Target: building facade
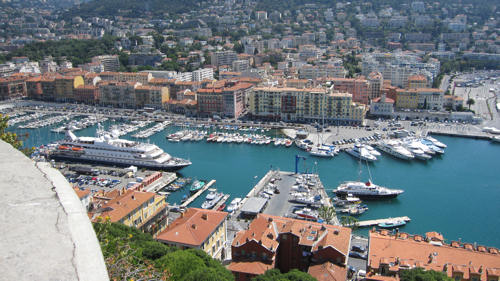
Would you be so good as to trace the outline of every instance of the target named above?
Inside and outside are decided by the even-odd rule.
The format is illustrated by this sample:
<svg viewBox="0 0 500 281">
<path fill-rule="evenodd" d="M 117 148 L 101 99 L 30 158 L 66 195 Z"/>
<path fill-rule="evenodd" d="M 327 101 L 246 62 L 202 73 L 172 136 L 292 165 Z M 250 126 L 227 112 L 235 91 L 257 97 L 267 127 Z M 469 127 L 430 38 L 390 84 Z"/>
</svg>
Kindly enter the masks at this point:
<svg viewBox="0 0 500 281">
<path fill-rule="evenodd" d="M 224 212 L 194 208 L 188 208 L 179 218 L 174 221 L 163 231 L 157 235 L 156 239 L 160 242 L 183 249 L 192 248 L 201 249 L 214 259 L 225 260 L 225 249 L 227 238 L 227 224 L 226 220 L 228 213 Z"/>
<path fill-rule="evenodd" d="M 287 272 L 293 269 L 298 269 L 309 273 L 319 280 L 321 276 L 335 272 L 332 280 L 346 280 L 348 254 L 350 247 L 350 240 L 351 230 L 347 228 L 270 215 L 259 214 L 250 224 L 248 230 L 243 230 L 237 233 L 231 247 L 232 261 L 228 268 L 235 275 L 235 279 L 239 281 L 249 280 L 253 277 L 262 274 L 269 269 L 277 268 L 282 272 Z"/>
<path fill-rule="evenodd" d="M 254 117 L 276 120 L 307 122 L 321 122 L 337 124 L 362 124 L 366 113 L 366 106 L 353 103 L 351 94 L 347 93 L 337 93 L 321 88 L 305 88 L 301 89 L 293 88 L 261 87 L 257 87 L 250 92 L 248 101 L 249 109 L 249 113 Z"/>
<path fill-rule="evenodd" d="M 425 270 L 432 270 L 443 272 L 449 277 L 459 281 L 498 281 L 500 276 L 500 254 L 498 249 L 470 243 L 463 243 L 459 241 L 452 241 L 448 245 L 444 240 L 443 236 L 436 232 L 429 232 L 424 236 L 396 232 L 392 233 L 387 230 L 371 230 L 369 234 L 369 254 L 367 270 L 367 280 L 387 280 L 392 277 L 392 280 L 399 280 L 399 272 L 414 268 L 421 268 Z"/>
</svg>

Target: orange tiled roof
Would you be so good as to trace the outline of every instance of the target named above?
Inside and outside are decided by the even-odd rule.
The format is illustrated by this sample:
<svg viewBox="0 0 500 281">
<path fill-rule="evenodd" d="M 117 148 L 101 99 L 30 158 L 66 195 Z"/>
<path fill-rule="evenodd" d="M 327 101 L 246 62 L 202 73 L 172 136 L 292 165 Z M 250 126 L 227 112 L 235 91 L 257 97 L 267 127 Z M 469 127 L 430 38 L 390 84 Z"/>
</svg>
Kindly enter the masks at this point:
<svg viewBox="0 0 500 281">
<path fill-rule="evenodd" d="M 89 196 L 90 192 L 91 191 L 87 189 L 83 190 L 82 190 L 78 188 L 74 188 L 75 192 L 79 198 L 80 199 L 84 198 L 88 196 Z"/>
<path fill-rule="evenodd" d="M 240 272 L 255 275 L 259 275 L 264 274 L 267 270 L 275 268 L 274 267 L 274 259 L 273 262 L 270 264 L 265 263 L 257 261 L 245 262 L 231 262 L 227 267 L 228 270 L 235 272 Z"/>
<path fill-rule="evenodd" d="M 150 192 L 146 192 L 131 190 L 127 190 L 126 192 L 111 200 L 106 204 L 102 207 L 106 210 L 99 215 L 102 217 L 109 217 L 111 222 L 117 222 L 119 221 L 136 209 L 146 202 L 153 198 L 157 194 Z M 93 221 L 97 220 L 96 216 Z M 109 210 L 105 209 L 109 208 Z"/>
<path fill-rule="evenodd" d="M 478 268 L 483 268 L 480 280 L 484 281 L 487 280 L 487 273 L 489 268 L 491 274 L 500 273 L 500 255 L 496 248 L 487 248 L 483 246 L 483 250 L 475 249 L 473 245 L 468 243 L 464 244 L 455 241 L 448 245 L 436 240 L 428 242 L 424 240 L 422 236 L 418 235 L 408 236 L 405 240 L 388 233 L 390 232 L 375 231 L 371 230 L 369 236 L 370 236 L 369 251 L 369 266 L 373 269 L 379 268 L 380 264 L 389 264 L 396 269 L 403 266 L 402 262 L 404 259 L 404 265 L 415 266 L 438 271 L 446 271 L 450 278 L 454 272 L 464 273 L 464 278 L 470 274 L 478 273 Z M 427 238 L 431 237 L 440 238 L 438 233 L 428 233 Z"/>
<path fill-rule="evenodd" d="M 311 246 L 313 252 L 319 250 L 320 248 L 333 247 L 342 254 L 348 256 L 351 229 L 347 228 L 288 218 L 263 214 L 259 214 L 251 223 L 248 230 L 238 232 L 233 241 L 232 247 L 238 247 L 252 240 L 259 241 L 261 245 L 272 251 L 276 250 L 279 243 L 277 240 L 278 235 L 284 233 L 291 233 L 299 238 L 299 244 Z"/>
<path fill-rule="evenodd" d="M 308 273 L 319 281 L 328 281 L 332 280 L 337 281 L 342 281 L 346 280 L 347 272 L 347 267 L 337 265 L 330 262 L 324 262 L 326 263 L 310 266 L 308 270 Z"/>
<path fill-rule="evenodd" d="M 224 222 L 228 214 L 227 212 L 223 212 L 193 208 L 189 208 L 182 216 L 170 224 L 167 229 L 163 231 L 157 236 L 157 240 L 168 243 L 177 243 L 186 245 L 199 246 L 208 238 L 219 225 Z"/>
</svg>

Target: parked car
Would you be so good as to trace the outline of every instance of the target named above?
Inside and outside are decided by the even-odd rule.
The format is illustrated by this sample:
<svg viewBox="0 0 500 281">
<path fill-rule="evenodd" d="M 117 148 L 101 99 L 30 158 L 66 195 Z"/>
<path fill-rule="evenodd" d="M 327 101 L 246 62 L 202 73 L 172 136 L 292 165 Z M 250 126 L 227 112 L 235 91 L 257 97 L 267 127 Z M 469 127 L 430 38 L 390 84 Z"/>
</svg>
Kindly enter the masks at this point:
<svg viewBox="0 0 500 281">
<path fill-rule="evenodd" d="M 349 257 L 356 258 L 360 259 L 367 260 L 367 256 L 368 255 L 364 254 L 358 252 L 352 251 L 349 253 Z"/>
<path fill-rule="evenodd" d="M 363 253 L 366 251 L 366 248 L 362 246 L 357 245 L 353 245 L 351 248 L 351 252 L 352 251 Z"/>
</svg>

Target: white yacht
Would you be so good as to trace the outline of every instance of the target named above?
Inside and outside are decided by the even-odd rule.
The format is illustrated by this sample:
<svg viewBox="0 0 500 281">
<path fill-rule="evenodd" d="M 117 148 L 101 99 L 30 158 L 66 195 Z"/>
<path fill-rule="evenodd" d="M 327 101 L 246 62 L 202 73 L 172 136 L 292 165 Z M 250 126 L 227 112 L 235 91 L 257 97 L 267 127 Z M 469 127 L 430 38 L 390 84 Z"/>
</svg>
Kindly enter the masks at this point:
<svg viewBox="0 0 500 281">
<path fill-rule="evenodd" d="M 366 149 L 368 150 L 368 152 L 376 157 L 381 156 L 381 153 L 376 150 L 376 149 L 371 146 L 367 144 L 363 144 L 362 146 Z"/>
<path fill-rule="evenodd" d="M 230 212 L 231 212 L 239 208 L 242 200 L 242 198 L 236 198 L 234 199 L 233 199 L 227 208 L 227 211 Z"/>
<path fill-rule="evenodd" d="M 366 161 L 376 161 L 377 159 L 377 157 L 373 155 L 365 148 L 361 145 L 359 144 L 355 144 L 353 148 L 349 149 L 346 150 L 347 153 L 359 159 Z"/>
<path fill-rule="evenodd" d="M 389 140 L 391 141 L 381 141 L 381 142 L 377 144 L 377 148 L 395 157 L 405 160 L 411 160 L 415 158 L 415 156 L 409 151 L 405 148 L 401 146 L 400 142 L 393 140 Z"/>
<path fill-rule="evenodd" d="M 193 164 L 188 160 L 173 157 L 154 144 L 142 143 L 118 138 L 114 135 L 104 132 L 101 126 L 99 126 L 96 137 L 76 137 L 73 132 L 68 130 L 66 133 L 66 138 L 48 146 L 51 148 L 46 152 L 49 158 L 86 162 L 92 162 L 123 166 L 133 166 L 164 170 L 177 170 Z"/>
<path fill-rule="evenodd" d="M 351 194 L 362 199 L 379 199 L 394 198 L 405 191 L 396 189 L 391 189 L 373 184 L 371 181 L 366 182 L 354 181 L 348 181 L 339 185 L 335 191 L 337 196 L 346 196 Z"/>
<path fill-rule="evenodd" d="M 447 146 L 447 145 L 430 136 L 427 136 L 425 139 L 432 142 L 432 143 L 438 147 L 442 148 L 446 148 Z"/>
</svg>

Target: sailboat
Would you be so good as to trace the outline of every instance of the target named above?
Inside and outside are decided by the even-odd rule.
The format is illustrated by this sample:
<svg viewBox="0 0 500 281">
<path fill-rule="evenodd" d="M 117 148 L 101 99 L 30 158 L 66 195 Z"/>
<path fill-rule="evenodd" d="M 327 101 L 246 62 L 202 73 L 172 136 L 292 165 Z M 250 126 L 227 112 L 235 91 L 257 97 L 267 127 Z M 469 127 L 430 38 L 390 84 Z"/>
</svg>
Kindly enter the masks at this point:
<svg viewBox="0 0 500 281">
<path fill-rule="evenodd" d="M 318 144 L 313 146 L 309 151 L 308 151 L 310 155 L 317 157 L 331 158 L 335 156 L 336 154 L 335 146 L 323 144 L 322 140 L 322 136 L 317 129 L 316 131 L 318 135 Z M 322 123 L 321 128 L 325 127 L 324 126 L 324 108 L 322 111 Z"/>
</svg>

